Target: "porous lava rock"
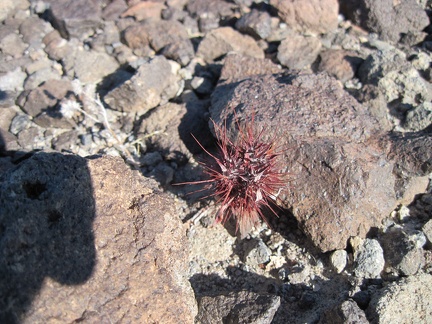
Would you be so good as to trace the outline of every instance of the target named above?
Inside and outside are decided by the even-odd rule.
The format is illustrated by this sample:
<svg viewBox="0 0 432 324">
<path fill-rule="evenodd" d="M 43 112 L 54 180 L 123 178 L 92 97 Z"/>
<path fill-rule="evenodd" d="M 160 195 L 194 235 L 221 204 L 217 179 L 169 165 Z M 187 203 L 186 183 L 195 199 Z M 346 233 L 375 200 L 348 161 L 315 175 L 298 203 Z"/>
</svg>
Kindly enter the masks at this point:
<svg viewBox="0 0 432 324">
<path fill-rule="evenodd" d="M 341 11 L 347 18 L 351 20 L 356 24 L 368 30 L 379 34 L 380 38 L 385 41 L 396 43 L 405 35 L 412 33 L 419 33 L 429 25 L 429 20 L 425 10 L 424 11 L 416 0 L 395 1 L 393 0 L 345 0 L 340 1 Z"/>
<path fill-rule="evenodd" d="M 0 323 L 28 323 L 57 321 L 66 322 L 82 321 L 87 322 L 133 322 L 148 323 L 157 321 L 191 323 L 196 313 L 195 299 L 186 277 L 188 253 L 183 227 L 174 209 L 172 201 L 157 189 L 157 183 L 128 168 L 120 158 L 102 157 L 87 159 L 76 156 L 42 152 L 32 155 L 4 174 L 0 183 L 0 227 L 2 239 L 0 243 L 0 288 L 2 295 L 0 302 Z"/>
<path fill-rule="evenodd" d="M 279 196 L 280 203 L 295 216 L 301 227 L 322 252 L 345 248 L 348 238 L 352 236 L 364 237 L 371 227 L 377 226 L 396 207 L 398 198 L 403 195 L 405 180 L 411 176 L 425 175 L 432 170 L 432 153 L 426 149 L 432 141 L 427 132 L 404 134 L 381 132 L 377 121 L 368 110 L 345 92 L 336 80 L 325 74 L 292 73 L 288 74 L 259 75 L 232 82 L 220 83 L 213 94 L 210 112 L 213 119 L 221 126 L 226 122 L 230 138 L 238 136 L 237 127 L 250 122 L 254 115 L 254 127 L 257 131 L 262 128 L 266 129 L 262 136 L 263 140 L 273 140 L 283 153 L 282 171 L 287 172 L 290 180 Z"/>
<path fill-rule="evenodd" d="M 366 311 L 368 318 L 371 323 L 391 323 L 395 322 L 406 323 L 411 323 L 415 318 L 418 322 L 429 323 L 432 321 L 432 298 L 431 293 L 432 275 L 426 273 L 422 273 L 414 276 L 404 278 L 392 283 L 378 291 L 373 296 L 369 306 Z"/>
</svg>

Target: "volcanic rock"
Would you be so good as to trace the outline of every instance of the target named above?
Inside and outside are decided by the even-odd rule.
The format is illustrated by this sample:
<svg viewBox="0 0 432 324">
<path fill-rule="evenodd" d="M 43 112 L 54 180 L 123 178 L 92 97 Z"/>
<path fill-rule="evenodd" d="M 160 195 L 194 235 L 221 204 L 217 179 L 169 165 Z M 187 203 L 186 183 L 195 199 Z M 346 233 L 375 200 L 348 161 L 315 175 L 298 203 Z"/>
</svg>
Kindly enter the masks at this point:
<svg viewBox="0 0 432 324">
<path fill-rule="evenodd" d="M 109 157 L 86 159 L 73 155 L 63 155 L 59 153 L 38 153 L 25 160 L 2 176 L 0 195 L 1 206 L 0 219 L 2 238 L 0 245 L 0 286 L 3 296 L 0 302 L 0 318 L 2 323 L 30 322 L 48 322 L 52 320 L 98 322 L 110 321 L 151 322 L 155 321 L 192 323 L 196 310 L 194 296 L 186 277 L 187 258 L 186 237 L 181 223 L 170 199 L 159 191 L 156 183 L 129 169 L 121 159 Z"/>
<path fill-rule="evenodd" d="M 303 230 L 322 251 L 328 251 L 345 248 L 348 238 L 352 236 L 364 236 L 370 227 L 377 226 L 396 206 L 398 197 L 403 195 L 405 181 L 400 180 L 407 175 L 401 171 L 410 170 L 407 174 L 411 176 L 426 175 L 432 169 L 432 153 L 427 148 L 432 140 L 426 133 L 412 133 L 410 137 L 396 133 L 382 134 L 376 121 L 365 108 L 344 92 L 335 80 L 325 75 L 293 74 L 280 74 L 251 77 L 240 82 L 221 83 L 214 92 L 210 111 L 213 119 L 221 126 L 226 121 L 229 135 L 235 139 L 238 134 L 233 118 L 234 112 L 240 126 L 254 115 L 256 131 L 263 127 L 268 131 L 263 133 L 263 140 L 276 139 L 278 145 L 283 147 L 283 165 L 281 171 L 287 171 L 291 180 L 279 197 L 280 202 L 294 214 Z"/>
</svg>

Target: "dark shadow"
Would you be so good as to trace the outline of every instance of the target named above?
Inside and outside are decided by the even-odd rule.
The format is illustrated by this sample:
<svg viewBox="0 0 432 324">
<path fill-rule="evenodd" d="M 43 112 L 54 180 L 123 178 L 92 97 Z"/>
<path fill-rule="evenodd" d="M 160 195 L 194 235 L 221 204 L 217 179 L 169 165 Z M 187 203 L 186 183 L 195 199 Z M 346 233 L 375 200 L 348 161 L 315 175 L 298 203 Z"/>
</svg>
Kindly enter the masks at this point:
<svg viewBox="0 0 432 324">
<path fill-rule="evenodd" d="M 345 275 L 338 275 L 328 281 L 318 277 L 314 280 L 316 287 L 320 287 L 320 289 L 314 289 L 303 284 L 294 284 L 275 278 L 270 278 L 246 271 L 243 268 L 230 266 L 226 270 L 227 279 L 214 274 L 207 275 L 197 274 L 190 278 L 190 282 L 195 294 L 197 300 L 199 305 L 202 298 L 206 296 L 213 297 L 226 295 L 232 292 L 248 291 L 260 294 L 268 294 L 280 297 L 280 306 L 271 323 L 313 323 L 317 322 L 323 313 L 327 310 L 339 304 L 348 298 L 346 293 L 350 286 L 348 279 Z"/>
<path fill-rule="evenodd" d="M 19 160 L 14 160 L 16 164 L 0 177 L 0 304 L 0 323 L 21 323 L 46 278 L 51 278 L 62 285 L 75 285 L 82 284 L 90 278 L 96 262 L 96 255 L 92 225 L 95 215 L 95 205 L 90 175 L 87 166 L 86 159 L 73 155 L 40 152 L 32 154 L 22 154 Z"/>
</svg>

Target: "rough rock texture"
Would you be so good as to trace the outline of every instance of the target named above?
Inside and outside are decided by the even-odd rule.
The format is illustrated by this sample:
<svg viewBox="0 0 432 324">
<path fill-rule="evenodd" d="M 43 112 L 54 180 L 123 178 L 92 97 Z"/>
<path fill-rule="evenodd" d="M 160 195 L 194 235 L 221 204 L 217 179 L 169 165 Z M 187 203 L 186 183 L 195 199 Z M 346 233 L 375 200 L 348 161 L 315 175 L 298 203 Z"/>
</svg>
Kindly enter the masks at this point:
<svg viewBox="0 0 432 324">
<path fill-rule="evenodd" d="M 271 34 L 271 16 L 266 12 L 261 12 L 257 10 L 252 10 L 251 12 L 244 15 L 237 21 L 235 27 L 243 33 L 248 34 L 257 39 L 264 39 Z"/>
<path fill-rule="evenodd" d="M 284 150 L 284 171 L 289 172 L 290 183 L 279 197 L 285 207 L 290 209 L 312 241 L 324 252 L 345 247 L 349 236 L 364 236 L 371 226 L 377 226 L 380 222 L 396 205 L 397 196 L 395 190 L 403 192 L 403 187 L 396 186 L 398 179 L 394 173 L 395 165 L 394 160 L 400 161 L 399 168 L 410 169 L 417 175 L 424 175 L 430 172 L 432 155 L 426 148 L 431 139 L 427 134 L 412 134 L 411 138 L 396 135 L 394 139 L 378 134 L 378 124 L 366 109 L 345 93 L 333 79 L 325 75 L 288 74 L 251 77 L 240 82 L 222 83 L 216 89 L 212 97 L 211 116 L 218 124 L 227 120 L 228 133 L 233 138 L 237 137 L 236 125 L 231 118 L 234 112 L 241 123 L 255 114 L 256 129 L 263 127 L 272 131 L 267 138 L 277 138 Z M 411 154 L 416 146 L 420 149 L 417 155 Z M 423 172 L 418 168 L 423 165 Z"/>
<path fill-rule="evenodd" d="M 339 2 L 341 3 L 341 12 L 356 24 L 370 31 L 378 33 L 381 39 L 397 43 L 401 37 L 410 33 L 416 33 L 420 32 L 429 25 L 429 20 L 425 10 L 422 9 L 416 0 L 395 1 L 391 0 L 344 0 Z"/>
<path fill-rule="evenodd" d="M 241 292 L 213 297 L 206 296 L 201 298 L 199 302 L 199 311 L 195 321 L 202 324 L 219 323 L 252 323 L 259 324 L 272 323 L 272 320 L 280 304 L 280 297 L 271 295 L 258 294 L 253 292 L 241 291 Z"/>
<path fill-rule="evenodd" d="M 367 57 L 359 69 L 359 75 L 362 82 L 364 83 L 376 85 L 383 96 L 385 108 L 389 110 L 392 115 L 400 119 L 402 124 L 408 128 L 407 130 L 420 130 L 428 126 L 426 117 L 423 123 L 415 125 L 415 116 L 421 114 L 427 115 L 427 110 L 432 99 L 432 88 L 431 84 L 421 77 L 419 71 L 415 69 L 413 65 L 406 60 L 406 55 L 401 51 L 394 48 L 384 50 L 374 53 Z M 406 114 L 409 110 L 409 119 L 406 119 Z"/>
<path fill-rule="evenodd" d="M 323 317 L 320 318 L 319 324 L 344 324 L 348 323 L 363 324 L 367 324 L 369 323 L 363 310 L 362 311 L 354 300 L 348 300 L 328 311 L 324 313 Z"/>
<path fill-rule="evenodd" d="M 172 66 L 169 61 L 162 56 L 158 56 L 147 63 L 141 65 L 133 77 L 108 93 L 104 98 L 105 102 L 113 109 L 128 112 L 138 112 L 142 114 L 155 107 L 160 104 L 164 104 L 170 99 L 174 97 L 179 89 L 178 81 Z"/>
<path fill-rule="evenodd" d="M 345 82 L 353 78 L 356 73 L 358 68 L 363 61 L 360 57 L 358 57 L 355 53 L 343 50 L 330 50 L 320 53 L 321 60 L 319 64 L 318 71 L 325 71 L 339 80 Z"/>
<path fill-rule="evenodd" d="M 173 203 L 157 189 L 157 184 L 130 170 L 121 159 L 105 157 L 87 160 L 78 156 L 55 153 L 37 153 L 2 176 L 0 184 L 0 219 L 2 238 L 0 246 L 0 287 L 3 297 L 0 302 L 0 317 L 2 323 L 27 323 L 56 321 L 69 322 L 77 321 L 94 322 L 155 322 L 153 321 L 192 323 L 196 310 L 195 300 L 185 274 L 187 265 L 187 251 L 185 237 L 182 225 L 173 209 Z"/>
<path fill-rule="evenodd" d="M 278 53 L 277 57 L 280 63 L 290 69 L 295 69 L 293 70 L 301 69 L 313 63 L 317 58 L 321 48 L 321 43 L 319 39 L 315 37 L 306 37 L 299 34 L 291 34 L 285 39 L 281 42 L 278 48 Z"/>
<path fill-rule="evenodd" d="M 53 25 L 57 28 L 64 38 L 76 37 L 78 38 L 85 37 L 94 33 L 97 28 L 101 26 L 101 8 L 98 0 L 89 0 L 91 1 L 83 0 L 49 0 L 51 5 L 50 10 Z"/>
<path fill-rule="evenodd" d="M 350 239 L 350 241 L 353 246 L 354 254 L 354 273 L 357 277 L 364 278 L 379 278 L 381 273 L 384 268 L 385 262 L 382 248 L 377 240 L 373 239 L 368 239 L 362 240 L 357 238 L 357 240 Z M 357 244 L 353 244 L 354 241 Z"/>
<path fill-rule="evenodd" d="M 197 51 L 197 55 L 203 58 L 208 62 L 210 62 L 221 57 L 229 52 L 234 52 L 258 58 L 264 58 L 264 52 L 256 43 L 253 38 L 247 35 L 244 35 L 229 27 L 221 27 L 209 32 L 200 43 Z"/>
<path fill-rule="evenodd" d="M 418 246 L 417 236 L 413 232 L 411 235 L 397 228 L 395 229 L 391 229 L 381 237 L 380 241 L 384 251 L 384 256 L 389 267 L 391 267 L 403 275 L 407 276 L 416 274 L 425 264 L 425 259 L 423 253 L 422 246 Z"/>
<path fill-rule="evenodd" d="M 223 68 L 221 72 L 220 81 L 231 81 L 229 82 L 238 81 L 244 79 L 250 76 L 261 74 L 269 74 L 281 72 L 281 68 L 268 59 L 263 59 L 250 57 L 237 54 L 228 54 L 225 58 Z"/>
<path fill-rule="evenodd" d="M 339 5 L 337 0 L 291 0 L 287 1 L 283 0 L 271 0 L 270 4 L 276 8 L 281 19 L 292 29 L 305 33 L 321 34 L 333 31 L 337 26 L 337 20 Z"/>
<path fill-rule="evenodd" d="M 396 282 L 390 284 L 386 287 L 379 291 L 373 296 L 366 313 L 369 320 L 373 323 L 430 323 L 432 320 L 432 292 L 430 288 L 432 284 L 432 275 L 423 273 L 415 276 L 404 278 Z"/>
</svg>

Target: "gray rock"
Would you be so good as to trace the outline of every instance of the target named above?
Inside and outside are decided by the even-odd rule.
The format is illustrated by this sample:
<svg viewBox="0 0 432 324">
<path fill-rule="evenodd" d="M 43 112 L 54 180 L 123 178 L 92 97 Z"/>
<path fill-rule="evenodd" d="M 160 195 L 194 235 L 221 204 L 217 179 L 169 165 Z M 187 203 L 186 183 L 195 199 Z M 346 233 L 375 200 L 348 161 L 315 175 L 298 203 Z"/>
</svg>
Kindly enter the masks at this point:
<svg viewBox="0 0 432 324">
<path fill-rule="evenodd" d="M 376 278 L 380 277 L 380 274 L 384 268 L 385 262 L 382 248 L 377 240 L 373 239 L 365 239 L 361 244 L 354 249 L 354 272 L 355 276 L 362 278 Z"/>
<path fill-rule="evenodd" d="M 249 266 L 257 267 L 261 264 L 264 264 L 268 262 L 272 253 L 271 251 L 262 240 L 250 240 L 245 246 L 245 247 L 248 251 L 246 255 L 245 256 L 246 264 L 251 265 Z"/>
<path fill-rule="evenodd" d="M 280 297 L 266 294 L 260 294 L 244 291 L 231 293 L 214 297 L 206 296 L 199 299 L 198 306 L 198 314 L 195 320 L 200 323 L 206 324 L 215 323 L 239 323 L 270 324 L 280 304 Z"/>
<path fill-rule="evenodd" d="M 147 63 L 141 65 L 135 75 L 118 87 L 110 91 L 104 98 L 105 101 L 112 109 L 127 112 L 138 112 L 142 114 L 155 107 L 161 104 L 167 103 L 169 99 L 174 98 L 180 87 L 178 83 L 178 79 L 170 62 L 162 56 L 158 56 Z"/>
<path fill-rule="evenodd" d="M 425 11 L 421 8 L 416 0 L 409 0 L 396 2 L 392 0 L 349 0 L 341 2 L 341 11 L 345 16 L 356 24 L 370 31 L 378 33 L 381 39 L 385 41 L 390 41 L 396 44 L 405 34 L 419 32 L 429 25 L 429 20 Z"/>
<path fill-rule="evenodd" d="M 18 143 L 22 149 L 26 151 L 39 150 L 46 148 L 46 139 L 42 127 L 31 127 L 23 130 L 19 133 L 17 137 Z"/>
<path fill-rule="evenodd" d="M 92 51 L 78 50 L 75 57 L 75 61 L 73 65 L 75 69 L 73 69 L 75 77 L 79 79 L 83 84 L 90 83 L 96 83 L 100 82 L 103 78 L 116 71 L 119 67 L 119 65 L 115 59 L 111 56 L 105 53 L 101 52 Z"/>
<path fill-rule="evenodd" d="M 321 48 L 321 41 L 317 38 L 312 36 L 310 37 L 306 37 L 299 34 L 295 34 L 293 33 L 281 42 L 278 48 L 277 58 L 281 64 L 289 68 L 294 70 L 301 69 L 308 66 L 314 62 L 317 58 Z"/>
<path fill-rule="evenodd" d="M 426 237 L 430 245 L 431 243 L 432 245 L 432 220 L 431 218 L 422 228 L 422 230 Z"/>
<path fill-rule="evenodd" d="M 19 32 L 23 37 L 23 41 L 33 47 L 39 48 L 42 43 L 42 40 L 45 35 L 53 30 L 53 27 L 47 22 L 40 18 L 36 16 L 31 16 L 23 21 L 19 28 Z"/>
<path fill-rule="evenodd" d="M 0 40 L 0 48 L 1 52 L 5 55 L 9 55 L 15 58 L 17 58 L 23 56 L 24 52 L 28 47 L 28 43 L 27 45 L 22 39 L 19 34 L 15 33 L 11 33 Z"/>
<path fill-rule="evenodd" d="M 197 311 L 193 292 L 187 280 L 187 240 L 180 221 L 173 207 L 173 202 L 158 190 L 156 183 L 129 169 L 121 159 L 106 157 L 87 160 L 77 156 L 54 153 L 37 153 L 2 175 L 0 198 L 1 203 L 0 218 L 2 226 L 2 239 L 0 243 L 0 288 L 6 298 L 0 301 L 0 318 L 2 323 L 21 322 L 47 322 L 60 316 L 63 321 L 73 322 L 78 319 L 87 322 L 103 322 L 108 319 L 112 321 L 145 322 L 149 321 L 178 322 L 179 318 L 186 323 L 191 323 Z"/>
<path fill-rule="evenodd" d="M 40 114 L 45 110 L 52 108 L 55 108 L 59 101 L 66 97 L 67 93 L 73 90 L 70 82 L 65 80 L 48 80 L 42 85 L 33 90 L 22 93 L 19 99 L 18 103 L 23 110 L 28 114 L 33 117 L 35 117 Z"/>
<path fill-rule="evenodd" d="M 412 131 L 418 131 L 426 128 L 432 124 L 432 102 L 424 102 L 419 105 L 408 111 L 405 119 L 402 125 L 405 130 Z"/>
<path fill-rule="evenodd" d="M 421 269 L 425 263 L 422 247 L 424 245 L 419 244 L 418 233 L 413 233 L 410 235 L 406 232 L 398 228 L 392 228 L 385 233 L 384 233 L 380 240 L 384 250 L 384 256 L 387 264 L 402 275 L 408 276 L 416 274 Z"/>
<path fill-rule="evenodd" d="M 184 156 L 176 156 L 181 160 L 192 155 L 188 147 L 198 149 L 190 144 L 194 141 L 190 134 L 197 135 L 200 139 L 202 134 L 209 135 L 203 132 L 204 128 L 201 123 L 204 121 L 204 106 L 198 104 L 194 107 L 183 105 L 172 103 L 168 103 L 156 108 L 154 112 L 147 118 L 143 120 L 138 132 L 138 137 L 142 136 L 146 136 L 146 145 L 151 146 L 158 147 L 160 151 L 166 154 L 173 151 Z"/>
<path fill-rule="evenodd" d="M 354 300 L 349 299 L 349 300 L 343 302 L 342 304 L 338 305 L 330 310 L 326 311 L 320 319 L 319 324 L 348 324 L 346 323 L 355 324 L 369 324 L 369 323 L 363 310 L 361 310 Z"/>
<path fill-rule="evenodd" d="M 427 102 L 432 101 L 432 85 L 420 76 L 418 70 L 413 67 L 411 63 L 406 60 L 404 53 L 393 48 L 388 50 L 380 51 L 371 54 L 359 68 L 359 75 L 363 83 L 370 83 L 376 85 L 384 97 L 385 105 L 385 109 L 390 108 L 390 113 L 400 119 L 403 127 L 405 118 L 407 111 L 414 111 L 410 114 L 415 114 L 416 107 L 424 103 L 428 106 Z M 412 130 L 414 124 L 407 123 L 407 130 Z M 418 113 L 421 113 L 422 109 L 420 107 Z M 421 129 L 420 125 L 414 129 Z M 426 124 L 422 120 L 422 125 Z M 415 117 L 410 115 L 411 118 Z"/>
<path fill-rule="evenodd" d="M 221 57 L 229 52 L 234 52 L 257 58 L 264 58 L 264 53 L 251 36 L 244 35 L 229 27 L 221 27 L 207 33 L 198 46 L 197 55 L 201 57 L 208 62 L 210 62 Z"/>
<path fill-rule="evenodd" d="M 292 29 L 303 33 L 312 34 L 322 34 L 330 32 L 336 29 L 338 21 L 339 4 L 337 0 L 310 0 L 294 1 L 274 0 L 270 0 L 270 4 L 277 9 L 279 17 Z"/>
<path fill-rule="evenodd" d="M 52 17 L 52 22 L 55 27 L 60 33 L 62 37 L 68 39 L 74 37 L 80 39 L 84 39 L 93 34 L 97 28 L 102 27 L 101 12 L 101 7 L 99 1 L 95 0 L 72 0 L 74 1 L 66 0 L 57 0 L 53 1 L 51 0 L 50 12 Z"/>
<path fill-rule="evenodd" d="M 430 287 L 432 286 L 432 276 L 429 274 L 422 273 L 417 275 L 408 277 L 389 284 L 384 288 L 376 292 L 373 296 L 366 313 L 369 320 L 373 323 L 411 323 L 415 322 L 428 323 L 432 322 L 432 295 Z"/>
<path fill-rule="evenodd" d="M 24 82 L 24 90 L 31 90 L 36 88 L 41 85 L 45 82 L 49 80 L 61 80 L 62 76 L 61 76 L 59 71 L 50 66 L 38 70 L 28 76 Z"/>
<path fill-rule="evenodd" d="M 27 74 L 19 67 L 18 66 L 15 70 L 11 71 L 8 72 L 2 75 L 0 75 L 0 89 L 3 91 L 22 91 L 24 86 L 24 81 L 27 77 Z"/>
<path fill-rule="evenodd" d="M 344 250 L 335 250 L 330 256 L 330 261 L 333 267 L 336 271 L 337 273 L 341 273 L 345 268 L 347 264 L 348 256 L 346 251 Z"/>
<path fill-rule="evenodd" d="M 59 135 L 52 140 L 52 145 L 55 150 L 59 152 L 64 151 L 62 150 L 68 151 L 72 151 L 73 146 L 77 145 L 78 139 L 78 132 L 75 130 L 70 130 L 72 131 L 67 131 Z"/>
<path fill-rule="evenodd" d="M 16 5 L 16 1 L 12 0 L 5 0 L 0 3 L 0 21 L 1 21 L 5 20 L 8 16 L 10 12 L 14 10 Z"/>
<path fill-rule="evenodd" d="M 226 19 L 234 15 L 235 10 L 237 6 L 234 4 L 224 0 L 223 1 L 203 0 L 192 0 L 188 2 L 186 8 L 189 13 L 194 16 L 201 18 L 210 17 L 214 17 L 216 23 L 219 24 L 219 19 Z M 206 30 L 202 30 L 203 32 Z"/>
<path fill-rule="evenodd" d="M 235 27 L 241 32 L 252 36 L 257 39 L 264 39 L 268 37 L 271 33 L 271 16 L 266 12 L 261 12 L 257 10 L 253 9 L 252 11 L 244 15 L 236 22 Z"/>
<path fill-rule="evenodd" d="M 23 130 L 29 128 L 31 125 L 31 121 L 29 116 L 25 114 L 17 114 L 12 120 L 12 121 L 10 125 L 9 130 L 12 134 L 16 135 Z"/>
</svg>

